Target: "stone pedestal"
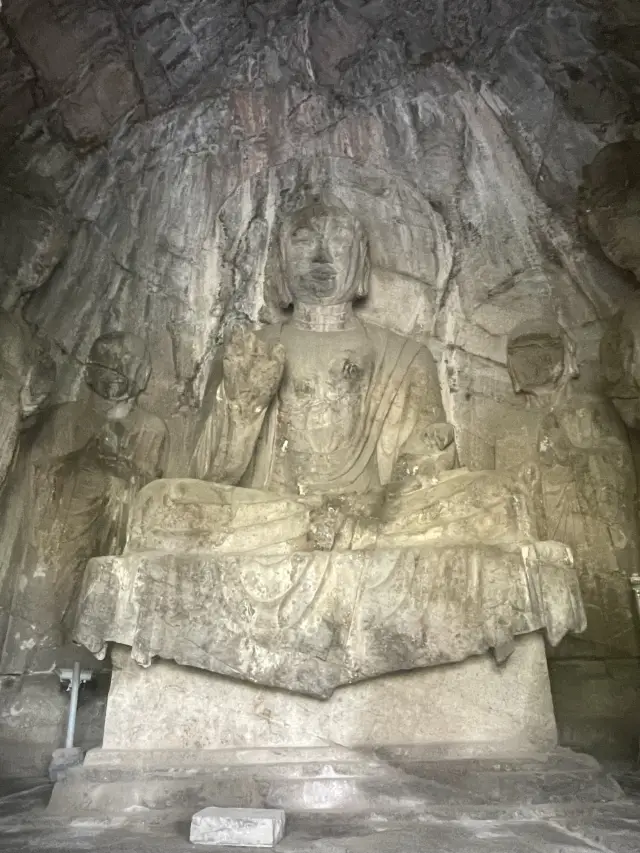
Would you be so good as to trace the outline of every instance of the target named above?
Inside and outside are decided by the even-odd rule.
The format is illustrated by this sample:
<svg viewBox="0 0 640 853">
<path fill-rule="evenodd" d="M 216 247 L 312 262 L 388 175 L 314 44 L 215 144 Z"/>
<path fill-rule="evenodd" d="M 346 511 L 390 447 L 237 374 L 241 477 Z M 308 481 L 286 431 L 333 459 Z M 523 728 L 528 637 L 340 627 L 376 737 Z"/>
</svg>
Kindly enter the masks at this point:
<svg viewBox="0 0 640 853">
<path fill-rule="evenodd" d="M 516 637 L 515 652 L 499 667 L 491 655 L 478 656 L 461 663 L 390 675 L 337 689 L 330 699 L 323 700 L 258 686 L 158 660 L 145 670 L 132 661 L 127 647 L 117 647 L 113 655 L 114 671 L 107 707 L 103 750 L 205 750 L 343 746 L 348 748 L 394 744 L 428 745 L 455 755 L 515 755 L 547 750 L 556 744 L 556 730 L 543 639 L 539 633 Z"/>
<path fill-rule="evenodd" d="M 55 786 L 49 809 L 52 814 L 103 814 L 147 821 L 184 820 L 203 807 L 282 808 L 288 812 L 331 808 L 354 810 L 415 808 L 415 798 L 406 787 L 402 762 L 426 762 L 426 772 L 450 782 L 474 768 L 491 773 L 506 762 L 509 769 L 534 760 L 536 780 L 546 774 L 556 742 L 556 732 L 542 635 L 531 634 L 516 638 L 514 654 L 501 667 L 488 655 L 471 658 L 463 663 L 395 674 L 338 689 L 328 701 L 269 689 L 161 661 L 144 670 L 131 661 L 128 648 L 115 648 L 115 670 L 108 702 L 103 748 L 89 752 L 83 767 L 70 770 L 67 778 Z M 389 790 L 405 791 L 397 802 L 389 800 Z M 479 781 L 480 787 L 494 790 L 495 783 Z M 432 783 L 442 796 L 444 782 Z M 457 795 L 467 802 L 466 785 Z"/>
</svg>

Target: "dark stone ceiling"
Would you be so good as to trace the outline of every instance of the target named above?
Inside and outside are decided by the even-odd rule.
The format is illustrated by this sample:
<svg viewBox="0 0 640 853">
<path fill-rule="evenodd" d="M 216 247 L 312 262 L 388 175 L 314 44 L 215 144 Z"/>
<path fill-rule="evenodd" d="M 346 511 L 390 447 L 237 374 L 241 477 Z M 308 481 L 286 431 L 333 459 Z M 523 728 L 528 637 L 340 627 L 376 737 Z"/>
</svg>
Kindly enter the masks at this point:
<svg viewBox="0 0 640 853">
<path fill-rule="evenodd" d="M 495 81 L 512 65 L 528 68 L 531 87 L 547 86 L 557 99 L 557 111 L 584 125 L 601 138 L 638 122 L 640 105 L 640 3 L 629 0 L 598 2 L 570 0 L 429 0 L 390 0 L 317 2 L 226 0 L 4 0 L 0 17 L 0 127 L 6 136 L 15 137 L 35 113 L 46 113 L 51 132 L 83 150 L 104 143 L 122 122 L 146 119 L 185 101 L 215 97 L 253 81 L 276 87 L 324 88 L 337 100 L 357 99 L 395 84 L 411 70 L 425 69 L 435 62 L 450 62 L 475 71 L 479 82 Z M 506 88 L 520 83 L 515 73 Z"/>
</svg>

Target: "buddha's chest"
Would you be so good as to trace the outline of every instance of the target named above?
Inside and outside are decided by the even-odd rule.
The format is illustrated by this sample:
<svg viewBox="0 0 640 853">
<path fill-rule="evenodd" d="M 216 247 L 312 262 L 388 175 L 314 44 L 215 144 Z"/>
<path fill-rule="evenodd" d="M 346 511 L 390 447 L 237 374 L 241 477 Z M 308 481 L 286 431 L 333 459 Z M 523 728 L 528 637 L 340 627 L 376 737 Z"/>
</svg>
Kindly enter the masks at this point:
<svg viewBox="0 0 640 853">
<path fill-rule="evenodd" d="M 285 431 L 292 450 L 303 452 L 332 452 L 349 443 L 360 427 L 365 413 L 375 365 L 374 353 L 365 341 L 317 341 L 312 338 L 304 350 L 299 346 L 288 348 L 285 372 L 279 394 L 280 429 Z"/>
</svg>

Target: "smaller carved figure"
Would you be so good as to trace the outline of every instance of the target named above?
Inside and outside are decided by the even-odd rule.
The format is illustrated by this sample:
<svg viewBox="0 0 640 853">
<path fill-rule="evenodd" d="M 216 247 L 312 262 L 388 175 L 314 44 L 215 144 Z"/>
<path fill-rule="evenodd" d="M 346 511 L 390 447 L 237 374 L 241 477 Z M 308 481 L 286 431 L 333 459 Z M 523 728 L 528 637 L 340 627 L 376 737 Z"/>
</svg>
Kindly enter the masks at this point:
<svg viewBox="0 0 640 853">
<path fill-rule="evenodd" d="M 610 403 L 599 395 L 573 392 L 571 384 L 578 374 L 573 341 L 554 319 L 520 325 L 508 336 L 507 363 L 515 392 L 526 396 L 526 406 L 514 416 L 512 429 L 496 443 L 496 467 L 511 467 L 527 455 L 539 472 L 535 501 L 540 536 L 563 542 L 573 549 L 587 615 L 588 630 L 578 638 L 567 638 L 555 653 L 561 655 L 605 655 L 634 652 L 635 642 L 629 598 L 628 576 L 636 569 L 638 554 L 634 507 L 636 486 L 631 453 L 624 427 Z"/>
<path fill-rule="evenodd" d="M 627 300 L 623 310 L 617 312 L 608 322 L 600 344 L 600 360 L 605 392 L 616 408 L 629 430 L 640 430 L 640 296 Z"/>
<path fill-rule="evenodd" d="M 627 301 L 623 310 L 616 313 L 608 322 L 600 344 L 600 360 L 605 392 L 612 402 L 626 426 L 635 463 L 636 481 L 640 479 L 640 296 Z M 631 580 L 635 600 L 640 614 L 640 574 L 636 574 Z M 640 515 L 636 511 L 636 519 L 640 524 Z"/>
<path fill-rule="evenodd" d="M 92 393 L 85 402 L 69 403 L 52 409 L 30 452 L 29 466 L 31 502 L 28 517 L 28 535 L 21 537 L 22 578 L 15 591 L 11 605 L 12 618 L 21 622 L 22 630 L 10 631 L 14 652 L 5 648 L 5 656 L 21 659 L 18 649 L 26 638 L 22 632 L 31 632 L 38 641 L 31 647 L 56 646 L 62 642 L 73 617 L 74 604 L 86 562 L 93 556 L 120 553 L 124 547 L 130 503 L 139 489 L 164 472 L 168 447 L 167 429 L 161 419 L 137 406 L 137 398 L 147 385 L 152 365 L 144 342 L 134 334 L 110 333 L 97 339 L 91 349 L 85 371 L 85 381 Z"/>
</svg>

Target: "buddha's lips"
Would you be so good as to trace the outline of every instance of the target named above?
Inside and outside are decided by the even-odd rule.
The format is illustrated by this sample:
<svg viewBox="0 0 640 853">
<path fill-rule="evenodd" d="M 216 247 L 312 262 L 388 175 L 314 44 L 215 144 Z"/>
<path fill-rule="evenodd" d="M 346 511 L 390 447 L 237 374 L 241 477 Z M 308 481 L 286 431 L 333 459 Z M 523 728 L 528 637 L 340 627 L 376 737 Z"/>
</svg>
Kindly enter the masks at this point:
<svg viewBox="0 0 640 853">
<path fill-rule="evenodd" d="M 311 276 L 315 279 L 325 281 L 335 277 L 336 275 L 336 271 L 332 265 L 328 264 L 314 264 L 311 268 Z"/>
</svg>

